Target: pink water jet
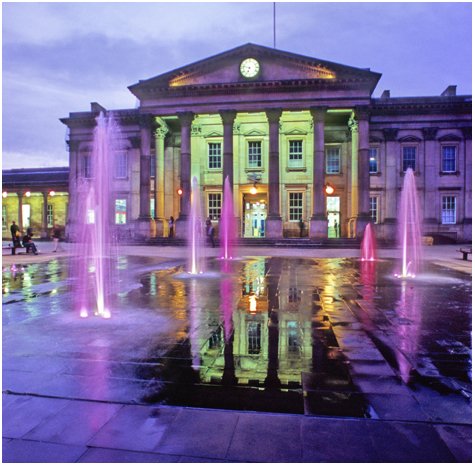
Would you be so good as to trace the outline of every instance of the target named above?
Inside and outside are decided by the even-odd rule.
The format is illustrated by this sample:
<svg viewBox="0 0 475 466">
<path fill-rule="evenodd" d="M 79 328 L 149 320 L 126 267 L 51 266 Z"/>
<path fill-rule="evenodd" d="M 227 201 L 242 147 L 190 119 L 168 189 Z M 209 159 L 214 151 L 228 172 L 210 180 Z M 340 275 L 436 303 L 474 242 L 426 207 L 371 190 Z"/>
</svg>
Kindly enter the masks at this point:
<svg viewBox="0 0 475 466">
<path fill-rule="evenodd" d="M 401 273 L 396 275 L 400 278 L 412 278 L 416 276 L 419 271 L 422 260 L 422 240 L 418 198 L 415 178 L 413 170 L 410 167 L 405 174 L 402 191 L 399 224 L 399 238 L 402 257 L 402 262 Z"/>
<path fill-rule="evenodd" d="M 204 271 L 204 234 L 202 220 L 201 197 L 197 178 L 193 176 L 191 189 L 190 210 L 188 225 L 188 273 L 195 275 L 202 274 Z"/>
<path fill-rule="evenodd" d="M 376 240 L 371 223 L 368 223 L 365 228 L 363 238 L 361 245 L 361 261 L 372 261 L 376 260 Z"/>
<path fill-rule="evenodd" d="M 81 317 L 88 317 L 91 313 L 108 319 L 111 315 L 111 309 L 110 305 L 112 285 L 114 278 L 113 256 L 116 251 L 114 237 L 111 226 L 113 215 L 112 175 L 114 163 L 114 155 L 120 148 L 120 132 L 117 124 L 111 115 L 106 117 L 102 112 L 96 119 L 92 151 L 89 157 L 91 168 L 91 177 L 83 180 L 78 201 L 77 236 L 72 260 L 71 273 L 73 277 L 73 286 L 74 306 Z"/>
<path fill-rule="evenodd" d="M 233 200 L 233 196 L 228 176 L 227 175 L 224 185 L 224 196 L 220 222 L 220 233 L 221 255 L 221 259 L 233 259 L 233 244 L 236 238 L 236 229 L 234 215 Z"/>
</svg>

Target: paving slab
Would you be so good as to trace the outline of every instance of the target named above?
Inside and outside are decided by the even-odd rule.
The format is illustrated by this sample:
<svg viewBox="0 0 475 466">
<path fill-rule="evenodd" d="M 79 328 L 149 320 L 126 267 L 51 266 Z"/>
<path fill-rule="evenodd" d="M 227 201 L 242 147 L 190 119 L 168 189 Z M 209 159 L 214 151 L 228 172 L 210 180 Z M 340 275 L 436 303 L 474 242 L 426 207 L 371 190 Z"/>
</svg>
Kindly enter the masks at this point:
<svg viewBox="0 0 475 466">
<path fill-rule="evenodd" d="M 91 447 L 85 452 L 77 462 L 80 463 L 172 463 L 179 462 L 180 457 L 176 456 L 159 454 L 146 452 L 129 451 L 125 450 L 99 448 Z"/>
</svg>

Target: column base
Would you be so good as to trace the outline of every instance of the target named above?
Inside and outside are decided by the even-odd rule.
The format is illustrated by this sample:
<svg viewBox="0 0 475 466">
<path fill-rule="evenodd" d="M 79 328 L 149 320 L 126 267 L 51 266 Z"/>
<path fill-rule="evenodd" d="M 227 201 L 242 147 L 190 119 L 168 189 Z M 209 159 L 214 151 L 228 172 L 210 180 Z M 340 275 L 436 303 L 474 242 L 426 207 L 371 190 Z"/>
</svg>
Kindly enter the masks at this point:
<svg viewBox="0 0 475 466">
<path fill-rule="evenodd" d="M 175 227 L 174 236 L 177 238 L 187 239 L 188 235 L 188 218 L 189 217 L 181 215 L 175 222 Z"/>
<path fill-rule="evenodd" d="M 266 220 L 266 238 L 283 238 L 283 233 L 282 218 L 279 216 L 268 216 Z"/>
<path fill-rule="evenodd" d="M 134 239 L 149 239 L 153 234 L 155 230 L 155 221 L 151 218 L 139 218 L 135 222 L 135 228 L 133 233 Z"/>
<path fill-rule="evenodd" d="M 310 219 L 309 230 L 309 237 L 312 239 L 326 239 L 328 236 L 328 219 L 324 216 L 314 216 Z"/>
<path fill-rule="evenodd" d="M 156 218 L 154 219 L 155 225 L 155 237 L 164 237 L 165 235 L 166 227 L 165 229 L 165 224 L 166 222 L 164 218 Z"/>
<path fill-rule="evenodd" d="M 368 223 L 371 223 L 371 219 L 370 215 L 366 214 L 362 214 L 357 217 L 356 222 L 356 237 L 359 238 L 363 238 L 364 232 L 365 229 Z"/>
</svg>

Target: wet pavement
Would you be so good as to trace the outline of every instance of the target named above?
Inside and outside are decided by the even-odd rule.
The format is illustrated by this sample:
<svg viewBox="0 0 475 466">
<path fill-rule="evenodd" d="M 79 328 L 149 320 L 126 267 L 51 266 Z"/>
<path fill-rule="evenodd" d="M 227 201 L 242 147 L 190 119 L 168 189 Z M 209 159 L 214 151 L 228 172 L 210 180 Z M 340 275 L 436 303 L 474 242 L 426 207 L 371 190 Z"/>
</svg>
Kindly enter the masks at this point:
<svg viewBox="0 0 475 466">
<path fill-rule="evenodd" d="M 4 461 L 51 462 L 57 461 L 136 462 L 212 461 L 366 461 L 463 462 L 471 460 L 471 277 L 460 270 L 471 271 L 445 248 L 426 261 L 423 275 L 407 283 L 393 278 L 399 263 L 388 254 L 375 263 L 357 261 L 357 251 L 342 257 L 331 257 L 335 252 L 273 251 L 271 258 L 266 251 L 241 251 L 241 259 L 228 263 L 209 257 L 206 272 L 195 278 L 183 272 L 183 256 L 165 248 L 143 256 L 143 248 L 129 248 L 118 260 L 119 277 L 112 316 L 109 320 L 93 315 L 82 319 L 73 308 L 67 254 L 55 256 L 45 253 L 40 263 L 3 256 L 3 425 Z M 344 438 L 345 448 L 334 448 L 337 438 Z"/>
</svg>

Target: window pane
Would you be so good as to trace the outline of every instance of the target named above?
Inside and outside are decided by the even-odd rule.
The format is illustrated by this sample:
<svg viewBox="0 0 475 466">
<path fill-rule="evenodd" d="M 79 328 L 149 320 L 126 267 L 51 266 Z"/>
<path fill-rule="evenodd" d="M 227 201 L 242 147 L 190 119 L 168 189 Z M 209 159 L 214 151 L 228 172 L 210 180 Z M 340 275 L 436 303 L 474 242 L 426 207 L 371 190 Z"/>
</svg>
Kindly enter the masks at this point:
<svg viewBox="0 0 475 466">
<path fill-rule="evenodd" d="M 211 169 L 221 169 L 221 143 L 209 143 L 208 146 L 208 168 Z"/>
<path fill-rule="evenodd" d="M 372 197 L 374 196 L 370 197 L 370 216 L 372 220 L 374 223 L 378 223 L 378 197 Z"/>
<path fill-rule="evenodd" d="M 442 199 L 442 219 L 441 217 L 442 224 L 456 224 L 456 196 L 443 196 Z"/>
<path fill-rule="evenodd" d="M 289 193 L 289 221 L 299 221 L 303 216 L 303 193 Z"/>
<path fill-rule="evenodd" d="M 378 171 L 378 149 L 376 148 L 370 148 L 369 151 L 369 172 L 372 173 L 377 173 Z"/>
<path fill-rule="evenodd" d="M 115 204 L 115 224 L 126 224 L 126 200 L 124 199 L 116 199 Z"/>
<path fill-rule="evenodd" d="M 289 167 L 303 167 L 303 140 L 293 140 L 289 142 Z"/>
<path fill-rule="evenodd" d="M 53 216 L 53 205 L 49 204 L 47 206 L 47 227 L 53 227 L 53 221 L 54 223 Z"/>
<path fill-rule="evenodd" d="M 408 168 L 412 168 L 413 171 L 417 170 L 416 169 L 416 147 L 414 146 L 405 146 L 407 147 L 403 147 L 403 171 L 405 172 Z"/>
<path fill-rule="evenodd" d="M 340 173 L 340 148 L 330 148 L 326 150 L 326 173 L 331 174 Z"/>
<path fill-rule="evenodd" d="M 150 200 L 150 216 L 153 218 L 155 218 L 155 200 L 156 199 L 152 198 Z"/>
<path fill-rule="evenodd" d="M 262 166 L 261 142 L 259 141 L 249 141 L 248 144 L 248 164 L 250 168 L 257 168 Z"/>
<path fill-rule="evenodd" d="M 261 323 L 251 322 L 250 321 L 248 329 L 248 354 L 259 354 L 261 349 Z"/>
<path fill-rule="evenodd" d="M 218 220 L 220 219 L 221 211 L 221 193 L 212 193 L 208 194 L 208 216 L 213 220 Z"/>
<path fill-rule="evenodd" d="M 443 146 L 442 151 L 443 149 L 442 162 L 442 171 L 445 172 L 455 172 L 456 168 L 456 147 L 454 146 Z"/>
<path fill-rule="evenodd" d="M 126 178 L 127 176 L 127 153 L 125 152 L 120 152 L 116 154 L 115 161 L 115 177 L 118 178 Z M 154 160 L 154 157 L 151 157 L 151 160 Z M 154 176 L 154 172 L 153 175 L 151 172 L 151 176 Z"/>
</svg>

